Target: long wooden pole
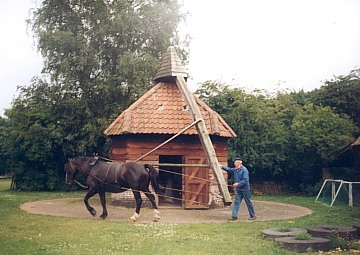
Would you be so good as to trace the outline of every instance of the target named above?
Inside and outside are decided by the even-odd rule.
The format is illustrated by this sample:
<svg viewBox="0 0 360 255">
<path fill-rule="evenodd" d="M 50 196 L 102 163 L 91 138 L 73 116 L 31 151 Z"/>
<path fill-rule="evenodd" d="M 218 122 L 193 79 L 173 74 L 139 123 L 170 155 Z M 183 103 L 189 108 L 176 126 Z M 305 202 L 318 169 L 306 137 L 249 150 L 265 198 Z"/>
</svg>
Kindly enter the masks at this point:
<svg viewBox="0 0 360 255">
<path fill-rule="evenodd" d="M 158 163 L 156 165 L 156 163 L 151 165 L 156 166 L 162 167 L 163 166 L 180 167 L 193 167 L 204 168 L 208 168 L 211 167 L 207 164 L 190 164 L 192 163 L 184 164 L 168 163 Z"/>
<path fill-rule="evenodd" d="M 212 143 L 204 121 L 199 108 L 193 96 L 188 88 L 186 83 L 183 77 L 177 75 L 176 83 L 179 89 L 188 105 L 194 122 L 197 122 L 196 127 L 197 131 L 208 161 L 210 165 L 211 169 L 212 169 L 219 184 L 220 192 L 224 199 L 224 204 L 228 206 L 232 203 L 231 197 L 221 170 L 221 167 L 217 159 L 216 153 Z"/>
<path fill-rule="evenodd" d="M 134 161 L 136 162 L 146 157 L 152 153 L 168 143 L 186 131 L 198 123 L 201 120 L 196 120 L 198 121 L 195 121 L 183 129 L 173 136 L 156 147 L 148 152 L 137 159 Z"/>
</svg>

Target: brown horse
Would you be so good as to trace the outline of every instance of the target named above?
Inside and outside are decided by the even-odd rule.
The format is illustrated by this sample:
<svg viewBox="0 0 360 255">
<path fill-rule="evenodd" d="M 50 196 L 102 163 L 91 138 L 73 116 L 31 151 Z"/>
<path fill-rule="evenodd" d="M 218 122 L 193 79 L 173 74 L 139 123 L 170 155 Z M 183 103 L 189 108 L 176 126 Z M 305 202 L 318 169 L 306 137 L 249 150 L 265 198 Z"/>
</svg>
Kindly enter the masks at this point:
<svg viewBox="0 0 360 255">
<path fill-rule="evenodd" d="M 88 191 L 84 198 L 84 202 L 88 211 L 89 211 L 92 216 L 96 216 L 96 211 L 93 207 L 92 208 L 87 200 L 99 192 L 99 195 L 103 210 L 102 214 L 100 216 L 101 220 L 107 218 L 108 214 L 106 206 L 105 192 L 119 193 L 127 190 L 128 189 L 132 189 L 136 202 L 136 209 L 134 215 L 129 218 L 135 222 L 139 217 L 142 200 L 140 191 L 144 192 L 149 199 L 154 209 L 154 221 L 157 221 L 161 218 L 155 200 L 155 196 L 148 190 L 150 181 L 156 193 L 158 193 L 159 188 L 158 179 L 158 172 L 151 164 L 140 164 L 132 162 L 122 163 L 97 157 L 76 157 L 78 158 L 69 159 L 64 168 L 66 175 L 66 184 L 73 184 L 75 180 L 74 177 L 78 172 L 85 176 Z"/>
</svg>

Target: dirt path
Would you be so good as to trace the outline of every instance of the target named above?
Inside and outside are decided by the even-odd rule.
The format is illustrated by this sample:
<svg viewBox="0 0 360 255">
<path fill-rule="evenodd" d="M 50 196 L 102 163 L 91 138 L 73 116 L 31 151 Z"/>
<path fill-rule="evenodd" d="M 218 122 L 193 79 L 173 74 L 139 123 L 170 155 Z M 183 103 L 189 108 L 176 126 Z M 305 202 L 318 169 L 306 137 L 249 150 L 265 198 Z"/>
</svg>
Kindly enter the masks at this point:
<svg viewBox="0 0 360 255">
<path fill-rule="evenodd" d="M 46 200 L 26 203 L 21 206 L 22 209 L 30 213 L 37 214 L 49 215 L 67 217 L 74 217 L 94 219 L 98 219 L 98 217 L 93 217 L 88 213 L 82 200 L 78 198 L 67 198 L 63 199 Z M 185 210 L 181 208 L 172 208 L 160 207 L 161 219 L 161 223 L 190 223 L 213 222 L 225 222 L 231 215 L 231 207 L 227 207 L 215 209 L 203 210 Z M 280 203 L 260 201 L 253 201 L 258 221 L 279 220 L 291 219 L 301 217 L 313 213 L 310 209 L 294 205 Z M 128 221 L 129 217 L 133 214 L 135 208 L 130 208 L 108 205 L 108 220 L 121 221 Z M 145 207 L 141 209 L 141 216 L 138 222 L 143 223 L 148 222 L 152 222 L 153 218 L 153 210 Z M 245 204 L 243 201 L 239 214 L 239 221 L 246 221 L 248 217 L 248 212 Z M 101 206 L 98 199 L 90 199 L 91 204 L 98 212 L 97 216 L 101 215 Z"/>
</svg>

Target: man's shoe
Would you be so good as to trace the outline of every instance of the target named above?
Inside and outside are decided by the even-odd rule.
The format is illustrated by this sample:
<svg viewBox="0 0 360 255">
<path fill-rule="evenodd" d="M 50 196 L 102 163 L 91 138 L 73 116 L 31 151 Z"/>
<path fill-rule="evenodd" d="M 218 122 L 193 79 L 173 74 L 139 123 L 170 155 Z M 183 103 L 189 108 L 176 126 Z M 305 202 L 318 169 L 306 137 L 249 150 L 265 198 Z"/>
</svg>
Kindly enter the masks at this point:
<svg viewBox="0 0 360 255">
<path fill-rule="evenodd" d="M 256 216 L 252 217 L 247 220 L 253 221 L 256 220 Z"/>
<path fill-rule="evenodd" d="M 237 217 L 233 217 L 228 219 L 229 220 L 235 221 L 239 219 Z"/>
</svg>

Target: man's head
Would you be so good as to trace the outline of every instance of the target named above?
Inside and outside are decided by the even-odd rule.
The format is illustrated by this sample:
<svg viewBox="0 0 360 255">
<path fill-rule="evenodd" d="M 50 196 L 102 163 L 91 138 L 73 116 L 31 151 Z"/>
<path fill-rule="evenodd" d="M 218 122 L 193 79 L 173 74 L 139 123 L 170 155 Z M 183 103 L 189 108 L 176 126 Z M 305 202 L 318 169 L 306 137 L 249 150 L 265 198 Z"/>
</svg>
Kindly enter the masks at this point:
<svg viewBox="0 0 360 255">
<path fill-rule="evenodd" d="M 234 161 L 234 164 L 236 168 L 238 168 L 242 166 L 242 158 L 238 157 L 236 157 Z"/>
</svg>

